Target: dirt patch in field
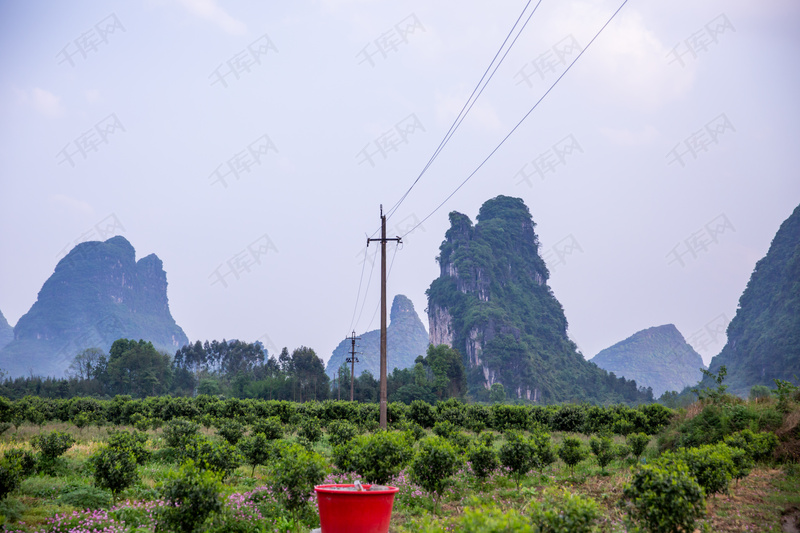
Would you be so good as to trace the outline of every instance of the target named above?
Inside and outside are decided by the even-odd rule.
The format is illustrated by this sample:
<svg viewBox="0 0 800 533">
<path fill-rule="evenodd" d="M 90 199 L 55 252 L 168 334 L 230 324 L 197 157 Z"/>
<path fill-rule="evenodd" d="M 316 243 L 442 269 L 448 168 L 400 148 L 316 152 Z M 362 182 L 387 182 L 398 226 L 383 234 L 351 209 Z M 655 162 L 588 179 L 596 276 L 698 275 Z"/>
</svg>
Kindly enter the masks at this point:
<svg viewBox="0 0 800 533">
<path fill-rule="evenodd" d="M 768 500 L 768 496 L 773 491 L 772 484 L 773 480 L 782 475 L 781 471 L 776 469 L 766 470 L 752 470 L 750 475 L 738 484 L 731 483 L 729 494 L 718 495 L 708 498 L 708 513 L 713 531 L 718 532 L 764 531 L 771 529 L 771 525 L 776 524 L 780 515 L 781 510 Z"/>
<path fill-rule="evenodd" d="M 783 511 L 781 518 L 781 531 L 784 533 L 800 533 L 800 508 L 793 506 Z"/>
</svg>

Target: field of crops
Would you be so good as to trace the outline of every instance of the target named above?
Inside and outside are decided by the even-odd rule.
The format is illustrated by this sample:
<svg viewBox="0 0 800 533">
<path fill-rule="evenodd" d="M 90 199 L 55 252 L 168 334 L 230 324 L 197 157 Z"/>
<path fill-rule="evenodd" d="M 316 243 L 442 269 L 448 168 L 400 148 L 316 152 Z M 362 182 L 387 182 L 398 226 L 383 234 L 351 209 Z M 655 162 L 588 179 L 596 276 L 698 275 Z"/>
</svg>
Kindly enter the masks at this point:
<svg viewBox="0 0 800 533">
<path fill-rule="evenodd" d="M 729 396 L 713 398 L 678 412 L 656 404 L 637 407 L 569 405 L 544 407 L 466 404 L 451 400 L 434 406 L 421 402 L 389 405 L 390 431 L 379 431 L 377 405 L 334 401 L 298 403 L 200 397 L 96 400 L 88 398 L 46 400 L 30 397 L 13 402 L 0 398 L 0 517 L 7 531 L 31 532 L 154 531 L 264 532 L 308 531 L 320 525 L 312 486 L 324 483 L 374 482 L 398 487 L 390 530 L 434 532 L 633 531 L 636 525 L 646 531 L 789 531 L 800 514 L 800 468 L 797 464 L 799 412 L 795 390 L 790 395 L 745 402 Z"/>
</svg>

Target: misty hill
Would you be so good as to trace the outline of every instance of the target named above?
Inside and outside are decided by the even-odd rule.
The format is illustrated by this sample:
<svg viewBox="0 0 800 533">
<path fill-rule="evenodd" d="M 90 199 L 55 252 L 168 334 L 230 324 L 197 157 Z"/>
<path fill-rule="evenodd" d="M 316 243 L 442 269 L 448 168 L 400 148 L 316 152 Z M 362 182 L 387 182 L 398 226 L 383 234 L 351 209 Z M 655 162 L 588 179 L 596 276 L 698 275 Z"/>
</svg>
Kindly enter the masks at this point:
<svg viewBox="0 0 800 533">
<path fill-rule="evenodd" d="M 599 352 L 591 361 L 601 368 L 626 378 L 635 380 L 639 386 L 651 387 L 655 397 L 659 397 L 666 391 L 682 391 L 685 387 L 697 384 L 703 376 L 700 368 L 705 368 L 701 357 L 686 341 L 674 325 L 668 324 L 643 330 L 616 344 Z"/>
<path fill-rule="evenodd" d="M 390 322 L 387 327 L 387 372 L 391 373 L 394 368 L 403 369 L 413 367 L 417 356 L 426 354 L 428 343 L 428 335 L 410 299 L 403 295 L 397 295 L 393 300 L 390 313 Z M 356 356 L 359 361 L 355 366 L 356 378 L 367 369 L 377 379 L 380 375 L 380 328 L 360 335 L 360 340 L 356 342 L 356 351 L 363 353 Z M 332 378 L 342 363 L 346 363 L 346 358 L 350 356 L 351 340 L 343 340 L 336 348 L 327 363 L 326 372 Z"/>
<path fill-rule="evenodd" d="M 450 227 L 440 248 L 440 274 L 427 291 L 431 344 L 446 344 L 457 349 L 464 358 L 470 394 L 477 399 L 488 398 L 487 388 L 496 383 L 502 384 L 508 396 L 546 403 L 566 401 L 617 402 L 635 402 L 648 400 L 647 393 L 638 390 L 635 382 L 615 377 L 584 359 L 567 335 L 567 321 L 562 307 L 547 284 L 549 272 L 539 253 L 539 244 L 529 210 L 521 199 L 499 196 L 484 203 L 479 212 L 475 226 L 465 214 L 450 212 Z"/>
<path fill-rule="evenodd" d="M 795 382 L 800 375 L 800 205 L 781 225 L 775 236 L 765 257 L 758 261 L 740 300 L 736 314 L 727 328 L 727 342 L 720 353 L 710 361 L 709 370 L 716 374 L 723 364 L 727 369 L 727 376 L 723 383 L 729 386 L 728 392 L 745 396 L 753 385 L 766 385 L 774 388 L 774 378 Z M 712 385 L 707 379 L 702 385 Z"/>
<path fill-rule="evenodd" d="M 12 341 L 14 337 L 13 329 L 8 323 L 1 311 L 0 312 L 0 350 Z"/>
<path fill-rule="evenodd" d="M 99 347 L 108 352 L 113 341 L 120 338 L 141 339 L 152 342 L 156 348 L 172 353 L 189 340 L 171 316 L 168 304 L 166 274 L 160 260 L 154 253 L 136 261 L 134 248 L 124 237 L 116 236 L 104 242 L 92 241 L 78 244 L 57 265 L 54 272 L 44 284 L 30 310 L 20 318 L 14 329 L 14 340 L 0 351 L 0 368 L 7 370 L 12 377 L 32 372 L 37 375 L 62 376 L 75 354 L 86 348 Z"/>
</svg>

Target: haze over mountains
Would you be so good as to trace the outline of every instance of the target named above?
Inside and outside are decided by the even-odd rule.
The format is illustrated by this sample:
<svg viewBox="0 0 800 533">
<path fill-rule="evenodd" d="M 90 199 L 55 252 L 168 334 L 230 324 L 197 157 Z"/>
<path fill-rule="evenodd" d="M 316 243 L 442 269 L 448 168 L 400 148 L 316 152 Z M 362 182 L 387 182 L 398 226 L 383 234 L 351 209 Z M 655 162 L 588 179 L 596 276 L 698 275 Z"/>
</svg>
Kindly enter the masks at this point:
<svg viewBox="0 0 800 533">
<path fill-rule="evenodd" d="M 701 368 L 705 368 L 701 357 L 685 340 L 673 323 L 642 330 L 602 351 L 590 360 L 599 367 L 622 377 L 635 380 L 638 385 L 652 388 L 654 396 L 658 398 L 666 391 L 681 391 L 687 386 L 696 384 L 702 376 Z"/>
<path fill-rule="evenodd" d="M 14 337 L 13 329 L 8 323 L 1 311 L 0 312 L 0 350 L 12 341 Z"/>
<path fill-rule="evenodd" d="M 44 284 L 30 310 L 20 318 L 14 329 L 14 340 L 0 351 L 0 366 L 12 377 L 32 373 L 44 376 L 62 376 L 76 354 L 85 348 L 96 347 L 108 351 L 114 341 L 119 338 L 144 339 L 152 342 L 156 348 L 172 354 L 188 340 L 182 329 L 176 324 L 169 311 L 166 274 L 160 259 L 154 253 L 136 261 L 134 247 L 123 237 L 117 236 L 102 242 L 94 241 L 77 244 L 57 265 L 54 272 Z"/>
<path fill-rule="evenodd" d="M 393 300 L 390 313 L 390 321 L 387 327 L 387 372 L 391 373 L 394 368 L 403 369 L 413 367 L 417 356 L 426 354 L 429 341 L 429 337 L 410 299 L 403 295 L 397 295 Z M 357 335 L 361 339 L 356 342 L 356 347 L 358 362 L 355 366 L 355 377 L 359 376 L 367 370 L 377 379 L 380 375 L 380 329 Z M 334 350 L 326 365 L 326 373 L 332 378 L 350 355 L 351 341 L 345 339 Z M 351 364 L 347 364 L 348 370 Z"/>
</svg>

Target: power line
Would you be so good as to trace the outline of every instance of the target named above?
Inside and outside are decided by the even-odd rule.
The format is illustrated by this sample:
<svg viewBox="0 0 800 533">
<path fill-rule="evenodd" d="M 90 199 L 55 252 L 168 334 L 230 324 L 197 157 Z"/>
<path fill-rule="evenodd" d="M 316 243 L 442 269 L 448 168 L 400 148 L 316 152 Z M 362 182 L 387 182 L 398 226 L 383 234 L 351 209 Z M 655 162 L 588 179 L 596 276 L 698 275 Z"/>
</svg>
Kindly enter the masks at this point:
<svg viewBox="0 0 800 533">
<path fill-rule="evenodd" d="M 358 317 L 356 321 L 356 325 L 359 323 L 365 306 L 369 288 L 371 282 L 372 274 L 374 271 L 375 264 L 375 260 L 377 256 L 377 248 L 376 246 L 375 256 L 373 259 L 370 274 L 362 303 L 361 309 L 359 313 Z M 365 262 L 366 260 L 366 252 L 365 254 Z"/>
<path fill-rule="evenodd" d="M 524 14 L 530 5 L 532 0 L 528 1 L 498 50 L 456 118 L 437 148 L 410 187 L 387 213 L 387 219 L 391 217 L 410 193 L 413 188 L 417 184 L 458 128 L 481 94 L 509 52 L 539 6 L 542 0 L 540 0 L 528 16 L 525 22 L 521 27 L 501 58 L 492 71 L 492 67 L 511 37 Z M 492 73 L 488 74 L 491 69 Z"/>
<path fill-rule="evenodd" d="M 387 275 L 387 283 L 389 277 L 390 277 L 395 257 L 396 257 L 399 246 L 395 246 L 394 251 L 392 258 Z M 365 331 L 370 331 L 370 328 L 380 307 L 380 300 L 377 306 L 372 317 Z"/>
<path fill-rule="evenodd" d="M 358 307 L 358 303 L 362 286 L 366 260 L 366 250 L 364 256 L 365 258 L 362 262 L 362 267 L 357 295 L 355 302 L 353 314 L 351 320 L 350 326 L 347 328 L 350 329 L 353 327 L 355 320 L 356 314 Z"/>
<path fill-rule="evenodd" d="M 620 6 L 589 42 L 586 46 L 567 67 L 564 72 L 560 75 L 534 105 L 499 143 L 483 160 L 458 186 L 455 190 L 451 193 L 429 214 L 407 232 L 400 237 L 403 238 L 412 232 L 430 218 L 434 214 L 473 177 L 505 142 L 519 127 L 537 107 L 567 73 L 605 29 L 628 2 L 628 0 L 624 0 Z"/>
</svg>

